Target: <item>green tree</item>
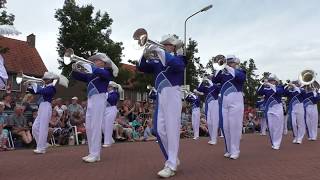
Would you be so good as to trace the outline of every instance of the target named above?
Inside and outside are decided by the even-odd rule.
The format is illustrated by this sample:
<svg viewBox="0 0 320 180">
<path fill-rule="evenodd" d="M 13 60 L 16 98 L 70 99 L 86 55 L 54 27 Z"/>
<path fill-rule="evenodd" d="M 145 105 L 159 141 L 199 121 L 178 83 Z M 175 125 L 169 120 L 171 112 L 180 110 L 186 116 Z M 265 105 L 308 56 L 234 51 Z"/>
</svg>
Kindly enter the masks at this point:
<svg viewBox="0 0 320 180">
<path fill-rule="evenodd" d="M 5 0 L 1 0 L 0 3 L 0 25 L 12 25 L 14 24 L 15 16 L 12 14 L 8 14 L 6 10 L 5 4 L 7 3 Z M 0 45 L 0 53 L 4 53 L 8 51 L 9 49 L 5 47 L 1 47 Z"/>
<path fill-rule="evenodd" d="M 87 58 L 93 54 L 97 52 L 103 52 L 107 54 L 113 61 L 117 66 L 121 61 L 123 47 L 121 42 L 115 42 L 110 38 L 111 32 L 111 26 L 113 21 L 106 12 L 102 13 L 99 9 L 94 15 L 94 7 L 91 5 L 85 5 L 80 7 L 76 4 L 74 0 L 66 0 L 62 9 L 56 10 L 55 17 L 61 24 L 59 28 L 59 35 L 57 44 L 58 44 L 57 50 L 60 57 L 63 57 L 66 48 L 73 48 L 75 54 L 82 57 Z M 58 61 L 63 74 L 68 75 L 71 70 L 71 65 L 66 66 L 60 58 Z"/>
<path fill-rule="evenodd" d="M 133 86 L 132 88 L 140 92 L 144 92 L 148 91 L 147 89 L 147 85 L 155 86 L 154 85 L 154 78 L 152 74 L 143 73 L 138 71 L 137 70 L 135 74 L 131 76 L 132 78 L 131 80 L 133 84 Z M 129 60 L 128 62 L 134 65 L 137 65 L 138 61 L 136 60 Z"/>
<path fill-rule="evenodd" d="M 200 57 L 196 57 L 195 54 L 198 53 L 197 45 L 198 45 L 196 41 L 190 38 L 189 41 L 187 48 L 186 58 L 188 62 L 186 69 L 186 84 L 189 85 L 190 85 L 190 90 L 194 89 L 198 86 L 199 82 L 199 79 L 203 77 L 206 71 L 205 72 L 205 68 L 200 62 Z"/>
<path fill-rule="evenodd" d="M 246 74 L 247 78 L 245 83 L 244 86 L 243 93 L 244 91 L 245 102 L 249 105 L 253 107 L 255 107 L 255 106 L 257 99 L 257 95 L 256 91 L 258 87 L 260 84 L 260 80 L 255 72 L 257 69 L 257 68 L 253 59 L 249 59 L 248 61 L 244 61 L 243 63 L 240 63 L 240 67 L 246 71 Z"/>
</svg>

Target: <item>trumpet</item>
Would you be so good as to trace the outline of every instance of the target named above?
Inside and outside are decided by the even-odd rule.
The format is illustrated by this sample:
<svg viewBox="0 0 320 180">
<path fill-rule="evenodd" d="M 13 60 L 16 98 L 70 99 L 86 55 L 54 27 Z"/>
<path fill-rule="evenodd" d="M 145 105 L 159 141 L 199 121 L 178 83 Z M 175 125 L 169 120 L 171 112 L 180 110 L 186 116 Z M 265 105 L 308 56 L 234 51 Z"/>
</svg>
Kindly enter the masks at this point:
<svg viewBox="0 0 320 180">
<path fill-rule="evenodd" d="M 16 80 L 17 84 L 21 84 L 23 82 L 24 85 L 27 85 L 32 83 L 36 83 L 40 85 L 41 86 L 43 86 L 45 84 L 44 80 L 40 79 L 42 78 L 37 78 L 32 76 L 28 76 L 24 74 L 22 72 L 18 74 L 16 78 Z"/>
<path fill-rule="evenodd" d="M 140 28 L 136 30 L 133 35 L 133 39 L 138 41 L 138 44 L 139 46 L 148 50 L 148 49 L 151 45 L 155 45 L 160 48 L 164 50 L 165 50 L 165 46 L 161 44 L 151 40 L 148 38 L 148 34 L 146 30 L 144 28 Z M 147 52 L 144 56 L 148 59 L 157 59 L 159 58 L 156 52 L 154 51 L 150 51 L 152 52 Z"/>
<path fill-rule="evenodd" d="M 68 48 L 65 52 L 64 56 L 63 61 L 65 65 L 68 65 L 73 62 L 76 64 L 71 68 L 76 71 L 86 73 L 91 73 L 85 66 L 86 64 L 93 65 L 95 64 L 93 62 L 86 59 L 78 56 L 74 54 L 74 50 L 72 48 Z"/>
</svg>

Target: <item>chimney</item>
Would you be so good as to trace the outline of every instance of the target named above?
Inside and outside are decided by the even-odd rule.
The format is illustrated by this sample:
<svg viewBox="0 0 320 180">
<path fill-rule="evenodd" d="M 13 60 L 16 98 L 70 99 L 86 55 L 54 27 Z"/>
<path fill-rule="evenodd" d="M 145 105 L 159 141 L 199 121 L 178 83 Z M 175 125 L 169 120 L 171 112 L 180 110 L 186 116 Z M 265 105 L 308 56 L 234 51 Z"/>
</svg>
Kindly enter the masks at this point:
<svg viewBox="0 0 320 180">
<path fill-rule="evenodd" d="M 27 41 L 28 45 L 35 48 L 35 38 L 36 38 L 34 34 L 31 34 L 27 36 Z"/>
</svg>

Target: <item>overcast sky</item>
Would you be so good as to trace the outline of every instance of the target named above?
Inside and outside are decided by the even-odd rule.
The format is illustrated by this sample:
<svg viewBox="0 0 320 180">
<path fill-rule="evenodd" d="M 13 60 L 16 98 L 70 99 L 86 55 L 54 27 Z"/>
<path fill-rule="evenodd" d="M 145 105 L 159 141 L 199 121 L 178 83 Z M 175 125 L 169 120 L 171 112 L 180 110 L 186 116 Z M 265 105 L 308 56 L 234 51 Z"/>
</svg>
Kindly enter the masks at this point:
<svg viewBox="0 0 320 180">
<path fill-rule="evenodd" d="M 244 60 L 254 58 L 259 69 L 258 73 L 268 71 L 277 74 L 280 79 L 296 79 L 299 72 L 306 68 L 311 68 L 320 73 L 320 17 L 320 0 L 199 0 L 96 0 L 92 1 L 78 0 L 76 2 L 81 5 L 91 3 L 95 8 L 108 13 L 113 20 L 111 38 L 115 41 L 124 43 L 124 52 L 123 63 L 130 59 L 137 59 L 140 55 L 142 50 L 137 50 L 132 39 L 132 35 L 135 29 L 142 27 L 148 30 L 150 39 L 159 40 L 163 34 L 174 33 L 183 38 L 183 27 L 185 18 L 194 12 L 212 3 L 213 8 L 195 16 L 188 21 L 187 37 L 191 37 L 198 42 L 199 55 L 203 64 L 207 63 L 210 57 L 220 54 L 234 54 Z M 7 11 L 16 15 L 15 26 L 22 34 L 11 38 L 26 40 L 26 36 L 32 33 L 36 34 L 36 47 L 49 70 L 58 72 L 56 45 L 59 24 L 54 17 L 55 10 L 63 6 L 64 0 L 33 0 L 29 1 L 15 0 L 9 0 L 7 4 Z"/>
</svg>

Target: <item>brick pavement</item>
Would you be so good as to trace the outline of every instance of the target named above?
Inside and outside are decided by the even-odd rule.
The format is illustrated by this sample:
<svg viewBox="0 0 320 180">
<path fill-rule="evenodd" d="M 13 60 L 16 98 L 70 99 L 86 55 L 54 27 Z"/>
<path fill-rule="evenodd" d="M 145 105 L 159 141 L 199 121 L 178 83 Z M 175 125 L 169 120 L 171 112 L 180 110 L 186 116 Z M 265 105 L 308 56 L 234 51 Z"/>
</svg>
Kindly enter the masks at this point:
<svg viewBox="0 0 320 180">
<path fill-rule="evenodd" d="M 218 144 L 214 146 L 207 145 L 208 138 L 202 138 L 197 141 L 190 139 L 183 139 L 180 144 L 181 148 L 180 155 L 181 165 L 176 176 L 170 179 L 180 180 L 246 180 L 320 180 L 320 142 L 316 141 L 310 142 L 305 140 L 302 145 L 291 144 L 291 135 L 286 135 L 279 151 L 272 150 L 267 136 L 259 136 L 256 134 L 244 134 L 241 144 L 241 157 L 237 160 L 230 160 L 223 157 L 223 152 L 224 146 L 222 138 L 220 138 Z M 92 179 L 99 180 L 146 180 L 159 179 L 156 175 L 157 171 L 163 167 L 163 159 L 157 144 L 154 142 L 143 142 L 139 143 L 119 143 L 108 149 L 103 149 L 103 153 L 101 162 L 90 164 L 83 163 L 80 158 L 87 154 L 87 146 L 79 146 L 50 148 L 47 154 L 43 155 L 34 155 L 31 150 L 19 150 L 8 152 L 0 152 L 0 180 L 49 180 L 53 179 L 62 180 L 88 180 Z"/>
</svg>

